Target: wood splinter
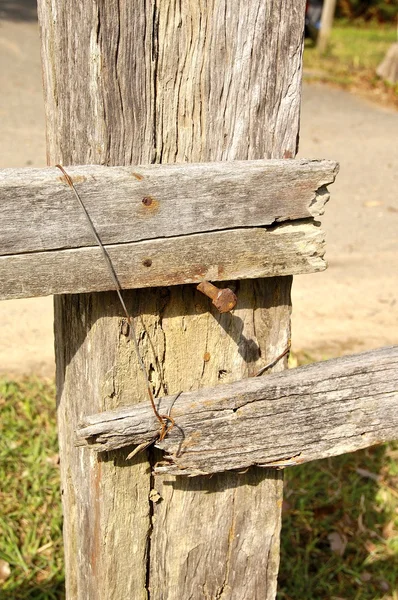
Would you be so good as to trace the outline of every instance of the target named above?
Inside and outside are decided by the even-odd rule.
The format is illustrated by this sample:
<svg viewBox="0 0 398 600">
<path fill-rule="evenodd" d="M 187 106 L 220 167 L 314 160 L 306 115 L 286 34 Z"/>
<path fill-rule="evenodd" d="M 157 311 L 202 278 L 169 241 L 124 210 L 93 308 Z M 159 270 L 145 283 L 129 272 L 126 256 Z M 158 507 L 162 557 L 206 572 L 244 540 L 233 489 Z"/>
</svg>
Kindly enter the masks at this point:
<svg viewBox="0 0 398 600">
<path fill-rule="evenodd" d="M 224 313 L 229 312 L 235 308 L 237 301 L 237 297 L 231 289 L 227 288 L 220 289 L 215 286 L 209 282 L 205 281 L 198 284 L 197 289 L 208 297 L 212 299 L 213 305 L 217 308 L 220 313 Z"/>
</svg>

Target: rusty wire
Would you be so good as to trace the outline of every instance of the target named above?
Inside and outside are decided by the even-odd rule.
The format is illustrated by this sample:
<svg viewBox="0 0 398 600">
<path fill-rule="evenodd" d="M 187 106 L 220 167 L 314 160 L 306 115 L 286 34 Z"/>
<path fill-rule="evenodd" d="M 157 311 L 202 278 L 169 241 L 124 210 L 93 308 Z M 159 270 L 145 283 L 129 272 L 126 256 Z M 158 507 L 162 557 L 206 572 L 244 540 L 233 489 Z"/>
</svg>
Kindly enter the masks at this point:
<svg viewBox="0 0 398 600">
<path fill-rule="evenodd" d="M 96 242 L 101 250 L 116 290 L 121 305 L 129 326 L 129 337 L 133 342 L 140 369 L 144 378 L 147 392 L 153 412 L 161 427 L 159 431 L 152 440 L 138 446 L 134 451 L 129 454 L 128 458 L 132 458 L 136 454 L 157 441 L 162 441 L 175 425 L 175 421 L 170 415 L 171 409 L 175 401 L 181 393 L 180 391 L 176 396 L 170 407 L 167 415 L 160 414 L 156 407 L 152 389 L 146 369 L 140 352 L 133 319 L 128 311 L 122 295 L 122 288 L 111 259 L 98 234 L 90 216 L 82 200 L 75 187 L 72 179 L 61 165 L 57 163 L 56 167 L 63 173 L 67 183 L 73 192 L 83 211 Z M 259 370 L 254 377 L 259 377 L 266 371 L 276 365 L 279 360 L 289 354 L 291 346 L 291 340 L 289 339 L 286 347 L 283 352 L 274 359 Z M 161 379 L 161 383 L 164 393 L 166 390 L 163 375 L 152 343 L 150 339 L 151 347 L 160 370 Z M 141 323 L 145 327 L 142 317 L 140 317 Z"/>
<path fill-rule="evenodd" d="M 163 415 L 158 412 L 155 403 L 153 393 L 147 372 L 140 352 L 133 319 L 128 311 L 122 295 L 122 288 L 111 259 L 98 234 L 90 216 L 81 198 L 76 189 L 72 179 L 61 165 L 57 163 L 56 167 L 63 173 L 67 183 L 72 190 L 84 213 L 94 238 L 101 250 L 116 290 L 120 302 L 129 325 L 129 337 L 133 342 L 140 369 L 144 378 L 147 392 L 153 412 L 161 427 L 156 437 L 144 447 L 138 449 L 143 450 L 156 440 L 162 441 L 175 425 L 174 419 L 169 415 Z M 135 452 L 128 456 L 131 456 L 137 452 Z"/>
<path fill-rule="evenodd" d="M 264 372 L 268 370 L 274 366 L 285 356 L 289 354 L 291 347 L 291 340 L 289 339 L 286 347 L 283 352 L 274 359 L 259 370 L 255 375 L 255 377 L 258 377 L 264 374 Z"/>
</svg>

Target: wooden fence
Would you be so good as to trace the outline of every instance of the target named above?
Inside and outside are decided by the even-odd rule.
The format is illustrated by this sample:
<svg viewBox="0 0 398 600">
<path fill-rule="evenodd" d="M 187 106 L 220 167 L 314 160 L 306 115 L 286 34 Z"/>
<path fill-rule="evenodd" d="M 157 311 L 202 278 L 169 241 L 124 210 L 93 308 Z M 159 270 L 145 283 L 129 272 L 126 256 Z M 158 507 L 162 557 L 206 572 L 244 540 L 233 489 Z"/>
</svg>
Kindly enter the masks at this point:
<svg viewBox="0 0 398 600">
<path fill-rule="evenodd" d="M 55 330 L 59 442 L 60 446 L 67 600 L 240 600 L 273 600 L 276 594 L 284 467 L 397 437 L 397 347 L 283 373 L 289 348 L 292 275 L 324 270 L 324 238 L 318 221 L 339 167 L 332 161 L 294 160 L 298 142 L 305 1 L 249 0 L 177 3 L 170 0 L 142 2 L 39 0 L 49 169 L 14 169 L 1 171 L 0 269 L 2 299 L 55 294 Z M 238 300 L 233 311 L 221 314 L 193 284 L 209 280 L 231 287 Z M 101 253 L 74 191 L 83 202 L 104 248 Z M 122 303 L 113 289 L 116 279 L 123 289 Z M 53 165 L 68 165 L 64 174 Z M 272 370 L 270 377 L 253 377 Z"/>
</svg>

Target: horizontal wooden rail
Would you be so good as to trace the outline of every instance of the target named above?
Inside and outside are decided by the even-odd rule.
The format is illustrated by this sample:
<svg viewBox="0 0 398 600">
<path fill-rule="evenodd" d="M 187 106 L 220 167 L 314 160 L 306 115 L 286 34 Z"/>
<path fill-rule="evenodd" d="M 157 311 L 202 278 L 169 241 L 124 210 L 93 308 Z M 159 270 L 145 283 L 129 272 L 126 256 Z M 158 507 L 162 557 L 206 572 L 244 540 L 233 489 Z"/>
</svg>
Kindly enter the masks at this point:
<svg viewBox="0 0 398 600">
<path fill-rule="evenodd" d="M 318 363 L 272 375 L 244 380 L 234 383 L 182 394 L 174 402 L 174 396 L 159 399 L 159 411 L 166 415 L 170 409 L 176 425 L 167 438 L 156 446 L 165 451 L 165 462 L 156 467 L 155 472 L 191 476 L 235 469 L 245 469 L 252 465 L 280 468 L 357 450 L 371 445 L 398 438 L 398 345 L 360 354 Z M 148 405 L 142 404 L 85 417 L 77 433 L 77 445 L 88 445 L 97 451 L 109 450 L 150 441 L 156 434 L 159 426 Z"/>
<path fill-rule="evenodd" d="M 289 160 L 260 160 L 213 163 L 127 167 L 80 166 L 67 168 L 102 240 L 113 260 L 122 286 L 128 288 L 193 283 L 203 280 L 225 280 L 312 272 L 325 269 L 323 235 L 313 220 L 322 213 L 329 196 L 326 186 L 334 181 L 339 165 L 331 161 Z M 0 273 L 1 299 L 77 292 L 100 291 L 114 288 L 80 206 L 58 168 L 42 169 L 6 169 L 0 171 Z"/>
</svg>

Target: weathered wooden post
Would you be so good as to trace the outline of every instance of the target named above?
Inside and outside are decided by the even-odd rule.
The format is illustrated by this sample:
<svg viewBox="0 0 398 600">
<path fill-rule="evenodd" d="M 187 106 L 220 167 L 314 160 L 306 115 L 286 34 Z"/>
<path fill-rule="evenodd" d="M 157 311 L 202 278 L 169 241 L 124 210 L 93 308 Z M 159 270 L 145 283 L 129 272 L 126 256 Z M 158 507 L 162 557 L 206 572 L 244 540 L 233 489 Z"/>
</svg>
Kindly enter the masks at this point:
<svg viewBox="0 0 398 600">
<path fill-rule="evenodd" d="M 58 406 L 68 599 L 275 598 L 278 565 L 282 482 L 279 468 L 350 451 L 398 437 L 397 346 L 260 378 L 266 369 L 281 370 L 288 349 L 291 275 L 325 269 L 324 238 L 316 219 L 322 212 L 339 165 L 331 161 L 292 160 L 297 139 L 303 10 L 291 12 L 284 2 L 238 2 L 230 9 L 220 3 L 179 8 L 168 2 L 143 4 L 141 12 L 112 2 L 78 6 L 56 0 L 39 2 L 43 37 L 44 75 L 48 118 L 49 162 L 86 163 L 66 168 L 0 170 L 0 299 L 56 294 L 56 325 Z M 220 315 L 191 283 L 200 283 L 214 301 L 217 291 L 205 280 L 229 280 L 239 296 L 234 312 Z M 116 293 L 110 291 L 118 280 L 126 290 L 126 316 L 134 315 L 148 383 L 142 376 Z M 171 413 L 176 425 L 165 437 L 159 435 L 159 413 L 148 402 L 147 391 L 153 387 L 161 414 Z M 101 249 L 118 274 L 110 276 L 87 224 L 82 208 L 88 211 L 105 246 Z M 149 453 L 130 458 L 130 445 L 147 446 Z M 171 161 L 183 164 L 141 164 Z M 74 185 L 83 193 L 83 205 Z M 159 462 L 158 448 L 166 453 Z"/>
<path fill-rule="evenodd" d="M 193 162 L 295 157 L 299 126 L 302 43 L 305 0 L 293 3 L 282 0 L 248 0 L 176 3 L 170 0 L 120 3 L 114 0 L 77 3 L 70 0 L 39 0 L 47 127 L 48 163 L 121 165 L 174 162 Z M 279 537 L 282 500 L 282 473 L 252 467 L 246 474 L 225 473 L 209 478 L 187 479 L 152 475 L 153 453 L 125 462 L 127 452 L 117 451 L 98 461 L 91 451 L 73 447 L 72 434 L 82 416 L 125 404 L 137 397 L 147 402 L 145 386 L 131 345 L 121 331 L 121 312 L 114 292 L 55 297 L 55 323 L 59 429 L 68 599 L 158 599 L 275 598 L 279 555 Z M 283 351 L 290 336 L 290 276 L 243 281 L 236 285 L 239 301 L 234 315 L 218 315 L 192 285 L 126 292 L 125 300 L 137 320 L 142 354 L 156 392 L 171 394 L 238 380 L 250 375 Z M 160 389 L 162 372 L 166 389 Z M 284 368 L 281 360 L 274 370 Z M 218 210 L 227 210 L 222 201 Z"/>
</svg>

